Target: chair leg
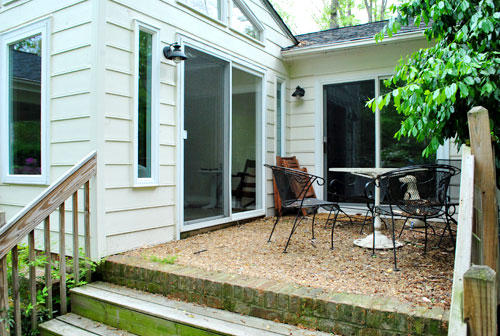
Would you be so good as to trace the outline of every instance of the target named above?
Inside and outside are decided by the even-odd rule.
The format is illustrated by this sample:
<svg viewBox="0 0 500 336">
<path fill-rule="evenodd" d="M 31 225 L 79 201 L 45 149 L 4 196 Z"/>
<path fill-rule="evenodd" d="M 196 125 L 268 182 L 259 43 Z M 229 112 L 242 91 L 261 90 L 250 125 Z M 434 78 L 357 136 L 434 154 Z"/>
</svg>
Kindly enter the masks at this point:
<svg viewBox="0 0 500 336">
<path fill-rule="evenodd" d="M 372 219 L 372 233 L 373 239 L 372 252 L 372 256 L 375 256 L 375 230 L 376 232 L 375 227 L 375 216 L 373 216 Z"/>
<path fill-rule="evenodd" d="M 286 253 L 287 248 L 290 242 L 292 236 L 295 231 L 296 228 L 302 219 L 299 221 L 298 222 L 298 218 L 300 214 L 302 209 L 299 209 L 299 210 L 296 216 L 288 239 L 285 247 L 283 253 Z"/>
<path fill-rule="evenodd" d="M 270 235 L 268 239 L 268 242 L 271 242 L 271 239 L 276 226 L 281 216 L 278 214 L 276 218 L 276 220 L 274 224 Z"/>
<path fill-rule="evenodd" d="M 312 240 L 315 240 L 315 234 L 314 229 L 315 221 L 315 217 L 317 213 L 317 208 L 314 212 L 314 213 L 311 226 L 312 236 Z"/>
<path fill-rule="evenodd" d="M 363 222 L 360 232 L 361 235 L 363 232 L 364 228 L 368 215 L 370 212 L 370 210 L 367 210 L 367 211 L 364 218 Z"/>
<path fill-rule="evenodd" d="M 398 240 L 400 238 L 402 234 L 404 229 L 406 226 L 406 224 L 409 218 L 407 217 L 404 222 L 402 226 L 401 230 L 398 236 Z"/>
<path fill-rule="evenodd" d="M 333 221 L 331 233 L 331 250 L 335 249 L 334 248 L 333 241 L 334 230 L 337 217 L 340 211 L 341 210 L 336 210 L 338 211 L 335 211 L 334 221 Z M 331 214 L 331 211 L 330 212 Z M 330 214 L 329 215 L 330 217 Z"/>
<path fill-rule="evenodd" d="M 426 254 L 427 250 L 428 231 L 428 226 L 427 219 L 424 217 L 425 236 L 424 245 L 424 255 Z"/>
<path fill-rule="evenodd" d="M 395 223 L 394 216 L 391 209 L 392 230 L 393 249 L 394 265 L 394 271 L 399 271 L 398 267 L 397 266 L 397 256 L 396 247 L 395 228 Z"/>
</svg>

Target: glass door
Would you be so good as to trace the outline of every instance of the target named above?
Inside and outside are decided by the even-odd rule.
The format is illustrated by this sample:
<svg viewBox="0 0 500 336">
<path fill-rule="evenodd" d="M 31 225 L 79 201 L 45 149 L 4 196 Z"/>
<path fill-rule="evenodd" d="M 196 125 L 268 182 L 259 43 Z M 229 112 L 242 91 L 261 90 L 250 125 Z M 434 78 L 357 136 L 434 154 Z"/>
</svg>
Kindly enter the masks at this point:
<svg viewBox="0 0 500 336">
<path fill-rule="evenodd" d="M 337 167 L 341 168 L 348 167 L 375 167 L 375 116 L 371 109 L 366 106 L 366 101 L 375 95 L 375 83 L 373 79 L 364 81 L 327 85 L 323 89 L 324 99 L 325 127 L 324 132 L 325 136 L 324 151 L 325 174 L 327 178 L 326 189 L 332 179 L 338 179 L 346 184 L 351 183 L 347 179 L 349 174 L 329 172 L 328 168 Z"/>
<path fill-rule="evenodd" d="M 185 131 L 184 142 L 184 223 L 188 225 L 209 219 L 215 219 L 229 216 L 229 168 L 228 159 L 229 146 L 227 140 L 229 136 L 229 103 L 229 63 L 220 59 L 186 46 L 189 61 L 185 62 L 184 101 L 184 127 Z"/>
</svg>

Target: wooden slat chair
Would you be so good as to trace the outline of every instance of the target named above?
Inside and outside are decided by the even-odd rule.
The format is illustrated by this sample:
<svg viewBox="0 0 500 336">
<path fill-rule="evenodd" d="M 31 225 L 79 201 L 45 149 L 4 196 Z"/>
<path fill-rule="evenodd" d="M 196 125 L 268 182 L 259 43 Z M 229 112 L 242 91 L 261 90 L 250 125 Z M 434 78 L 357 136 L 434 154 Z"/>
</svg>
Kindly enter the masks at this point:
<svg viewBox="0 0 500 336">
<path fill-rule="evenodd" d="M 232 177 L 240 179 L 236 188 L 233 192 L 232 192 L 240 208 L 245 209 L 252 205 L 256 204 L 256 161 L 248 159 L 245 164 L 244 171 L 236 174 L 232 175 Z"/>
</svg>

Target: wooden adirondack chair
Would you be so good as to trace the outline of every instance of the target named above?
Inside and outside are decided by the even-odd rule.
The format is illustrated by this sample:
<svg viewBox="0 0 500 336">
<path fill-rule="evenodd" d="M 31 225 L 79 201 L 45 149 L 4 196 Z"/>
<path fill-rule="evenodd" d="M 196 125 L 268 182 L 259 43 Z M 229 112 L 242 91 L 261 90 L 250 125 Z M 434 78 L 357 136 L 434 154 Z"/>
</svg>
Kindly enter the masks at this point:
<svg viewBox="0 0 500 336">
<path fill-rule="evenodd" d="M 303 167 L 301 168 L 296 156 L 290 157 L 284 157 L 276 156 L 276 165 L 288 168 L 297 169 L 302 171 L 307 172 L 307 168 Z M 275 209 L 280 215 L 282 210 L 281 207 L 282 203 L 277 189 L 276 183 L 273 176 L 273 187 L 274 193 Z M 311 187 L 305 196 L 307 198 L 317 198 L 313 187 Z M 307 209 L 302 209 L 303 216 L 307 215 Z"/>
</svg>

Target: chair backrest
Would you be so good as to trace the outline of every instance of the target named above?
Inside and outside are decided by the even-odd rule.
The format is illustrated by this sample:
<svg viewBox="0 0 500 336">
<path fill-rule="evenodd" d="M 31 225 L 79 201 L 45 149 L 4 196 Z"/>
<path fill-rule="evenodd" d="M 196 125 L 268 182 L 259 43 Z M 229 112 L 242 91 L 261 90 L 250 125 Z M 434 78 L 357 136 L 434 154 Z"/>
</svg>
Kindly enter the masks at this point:
<svg viewBox="0 0 500 336">
<path fill-rule="evenodd" d="M 458 169 L 457 173 L 453 176 L 451 178 L 448 193 L 449 198 L 451 203 L 458 203 L 460 196 L 460 181 L 461 177 L 460 174 L 460 170 L 462 159 L 437 159 L 436 162 L 438 164 L 450 165 Z"/>
<path fill-rule="evenodd" d="M 369 184 L 373 179 L 368 177 L 345 172 L 335 172 L 335 175 L 331 174 L 334 178 L 330 180 L 328 187 L 328 200 L 335 202 L 358 203 L 365 203 L 370 199 L 365 195 L 368 193 L 372 195 L 374 194 L 374 184 Z"/>
<path fill-rule="evenodd" d="M 297 200 L 302 200 L 306 199 L 310 189 L 314 183 L 323 184 L 324 180 L 320 177 L 299 170 L 265 164 L 264 166 L 271 169 L 275 180 L 278 193 L 279 193 L 282 205 L 286 206 Z"/>
<path fill-rule="evenodd" d="M 457 173 L 457 169 L 453 166 L 445 165 L 432 164 L 407 167 L 391 171 L 380 176 L 377 179 L 388 203 L 398 207 L 407 214 L 418 217 L 433 217 L 441 215 L 447 198 L 448 189 L 451 177 Z"/>
</svg>

